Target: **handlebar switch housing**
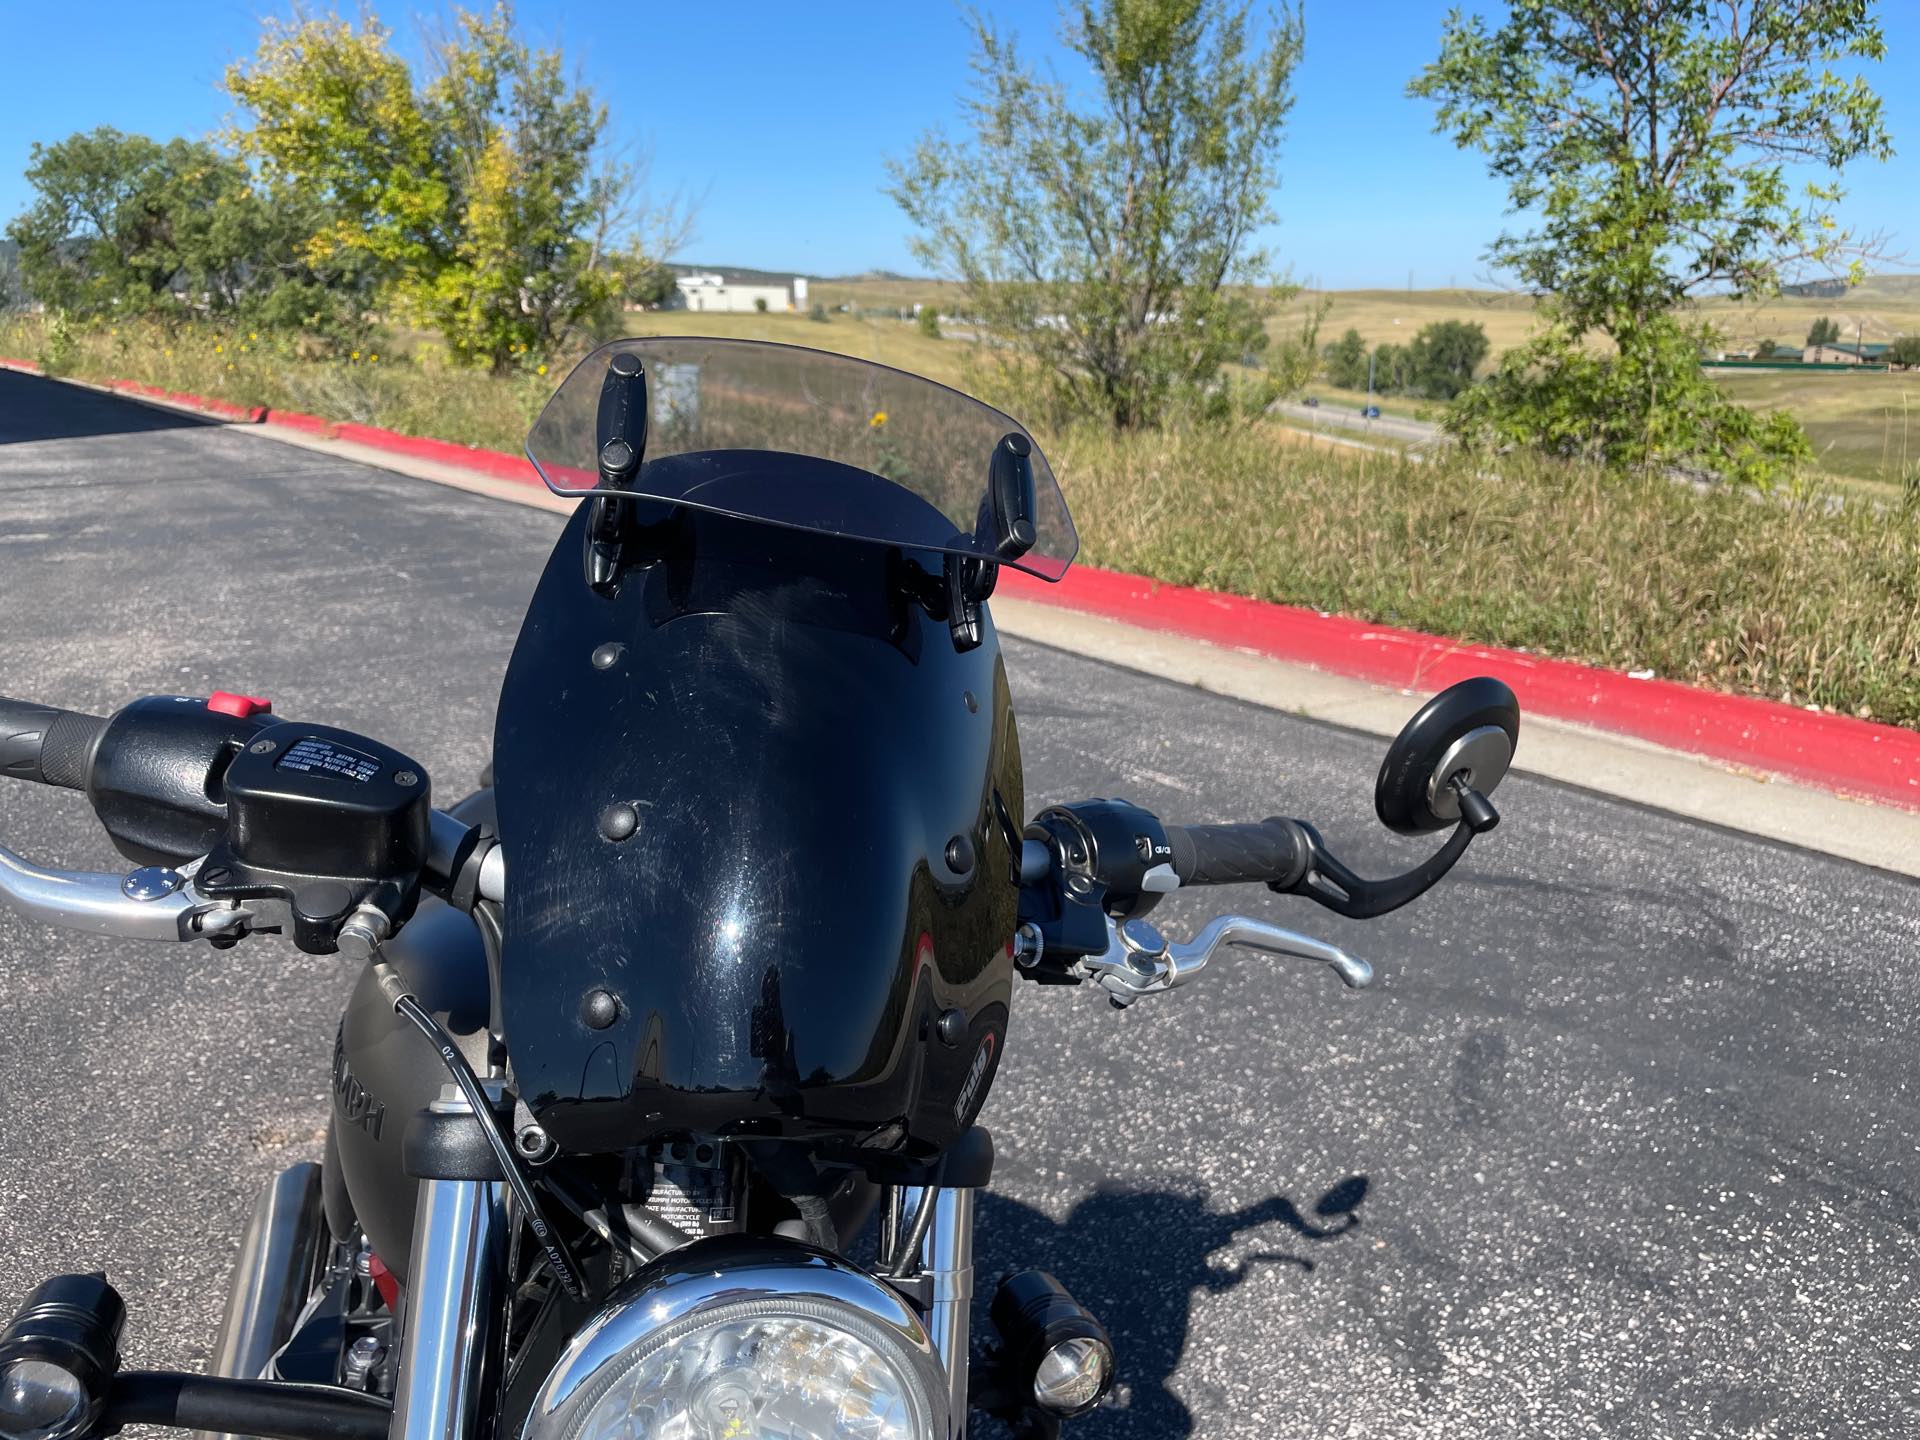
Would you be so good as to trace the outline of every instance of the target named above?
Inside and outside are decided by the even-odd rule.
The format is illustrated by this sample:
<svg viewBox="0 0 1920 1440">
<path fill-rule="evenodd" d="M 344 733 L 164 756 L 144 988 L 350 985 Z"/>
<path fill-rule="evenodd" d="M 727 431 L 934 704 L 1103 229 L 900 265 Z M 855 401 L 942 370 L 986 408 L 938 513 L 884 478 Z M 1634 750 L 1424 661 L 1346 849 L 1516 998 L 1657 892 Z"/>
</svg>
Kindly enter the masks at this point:
<svg viewBox="0 0 1920 1440">
<path fill-rule="evenodd" d="M 221 783 L 228 766 L 262 728 L 274 723 L 270 715 L 239 716 L 211 709 L 204 697 L 157 695 L 135 701 L 111 716 L 94 750 L 86 781 L 88 799 L 118 852 L 142 866 L 176 863 L 208 853 L 226 830 L 229 818 Z"/>
<path fill-rule="evenodd" d="M 295 945 L 309 954 L 335 953 L 341 927 L 366 906 L 380 912 L 392 928 L 409 918 L 418 898 L 421 873 L 429 855 L 430 785 L 426 769 L 403 754 L 359 734 L 325 726 L 283 722 L 264 726 L 230 762 L 223 779 L 228 828 L 199 871 L 195 887 L 211 898 L 279 900 L 290 907 Z"/>
<path fill-rule="evenodd" d="M 1118 920 L 1146 915 L 1166 892 L 1178 887 L 1171 870 L 1173 854 L 1164 826 L 1154 814 L 1125 800 L 1097 798 L 1067 806 L 1055 806 L 1040 813 L 1028 834 L 1053 842 L 1068 879 L 1078 875 L 1104 888 L 1100 903 L 1104 913 Z"/>
</svg>

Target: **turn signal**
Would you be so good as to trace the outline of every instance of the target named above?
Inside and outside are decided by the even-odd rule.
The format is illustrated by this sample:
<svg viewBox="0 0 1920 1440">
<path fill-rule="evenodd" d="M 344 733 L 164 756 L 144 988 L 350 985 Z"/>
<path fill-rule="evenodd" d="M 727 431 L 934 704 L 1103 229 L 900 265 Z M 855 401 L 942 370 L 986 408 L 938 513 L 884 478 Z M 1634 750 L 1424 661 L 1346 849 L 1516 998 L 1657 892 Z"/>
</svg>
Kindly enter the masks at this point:
<svg viewBox="0 0 1920 1440">
<path fill-rule="evenodd" d="M 1010 1376 L 1030 1376 L 1031 1402 L 1047 1414 L 1062 1419 L 1083 1414 L 1096 1406 L 1112 1386 L 1115 1372 L 1114 1350 L 1105 1328 L 1050 1274 L 1033 1269 L 1009 1276 L 997 1289 L 989 1315 L 1005 1346 L 1005 1360 Z"/>
<path fill-rule="evenodd" d="M 94 1429 L 119 1362 L 118 1347 L 125 1316 L 123 1300 L 102 1275 L 74 1275 L 51 1278 L 36 1288 L 0 1336 L 0 1440 L 71 1440 Z"/>
</svg>

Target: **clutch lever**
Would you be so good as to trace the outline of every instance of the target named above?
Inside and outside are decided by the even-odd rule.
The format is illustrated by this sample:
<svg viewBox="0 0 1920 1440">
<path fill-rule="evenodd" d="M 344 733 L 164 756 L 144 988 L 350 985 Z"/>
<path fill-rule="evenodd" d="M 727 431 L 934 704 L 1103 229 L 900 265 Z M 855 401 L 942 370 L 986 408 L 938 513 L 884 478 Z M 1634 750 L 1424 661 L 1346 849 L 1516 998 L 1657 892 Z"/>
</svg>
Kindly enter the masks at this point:
<svg viewBox="0 0 1920 1440">
<path fill-rule="evenodd" d="M 1349 988 L 1364 988 L 1373 982 L 1373 968 L 1365 961 L 1328 942 L 1250 917 L 1223 914 L 1214 918 L 1186 943 L 1170 943 L 1154 926 L 1141 919 L 1107 922 L 1109 944 L 1101 955 L 1084 957 L 1077 966 L 1085 978 L 1104 988 L 1115 1008 L 1125 1008 L 1141 997 L 1175 990 L 1198 977 L 1221 948 L 1234 945 L 1278 956 L 1318 961 L 1330 967 Z"/>
</svg>

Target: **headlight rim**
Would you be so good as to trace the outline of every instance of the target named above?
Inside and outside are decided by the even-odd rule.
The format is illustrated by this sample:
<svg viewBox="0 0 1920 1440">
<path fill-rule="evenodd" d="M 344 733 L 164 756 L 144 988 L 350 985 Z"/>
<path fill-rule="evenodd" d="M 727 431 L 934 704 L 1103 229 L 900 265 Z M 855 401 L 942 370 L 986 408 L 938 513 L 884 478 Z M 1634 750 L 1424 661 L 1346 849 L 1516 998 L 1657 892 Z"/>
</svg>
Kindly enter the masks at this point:
<svg viewBox="0 0 1920 1440">
<path fill-rule="evenodd" d="M 805 1322 L 838 1326 L 895 1365 L 905 1380 L 925 1435 L 934 1440 L 947 1434 L 947 1388 L 941 1363 L 917 1311 L 884 1282 L 835 1255 L 792 1241 L 723 1235 L 693 1243 L 656 1260 L 617 1289 L 567 1343 L 539 1387 L 517 1432 L 518 1440 L 570 1440 L 613 1386 L 665 1345 L 705 1327 L 755 1315 L 787 1315 Z M 805 1313 L 800 1307 L 818 1307 L 819 1314 Z"/>
</svg>

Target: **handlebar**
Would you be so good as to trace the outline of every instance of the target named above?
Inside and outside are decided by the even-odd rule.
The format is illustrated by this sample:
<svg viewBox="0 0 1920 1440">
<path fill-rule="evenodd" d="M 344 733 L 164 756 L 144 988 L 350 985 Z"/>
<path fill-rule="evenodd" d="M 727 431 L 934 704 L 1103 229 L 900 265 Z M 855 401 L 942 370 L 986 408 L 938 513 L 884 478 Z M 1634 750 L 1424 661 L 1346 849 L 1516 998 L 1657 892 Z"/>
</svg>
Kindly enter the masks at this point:
<svg viewBox="0 0 1920 1440">
<path fill-rule="evenodd" d="M 1165 825 L 1166 840 L 1172 852 L 1171 867 L 1183 886 L 1250 883 L 1262 883 L 1288 889 L 1302 877 L 1310 857 L 1310 844 L 1299 821 L 1272 816 L 1261 822 L 1187 826 Z"/>
<path fill-rule="evenodd" d="M 0 696 L 0 776 L 69 789 L 84 789 L 94 748 L 109 722 L 105 718 Z"/>
</svg>

